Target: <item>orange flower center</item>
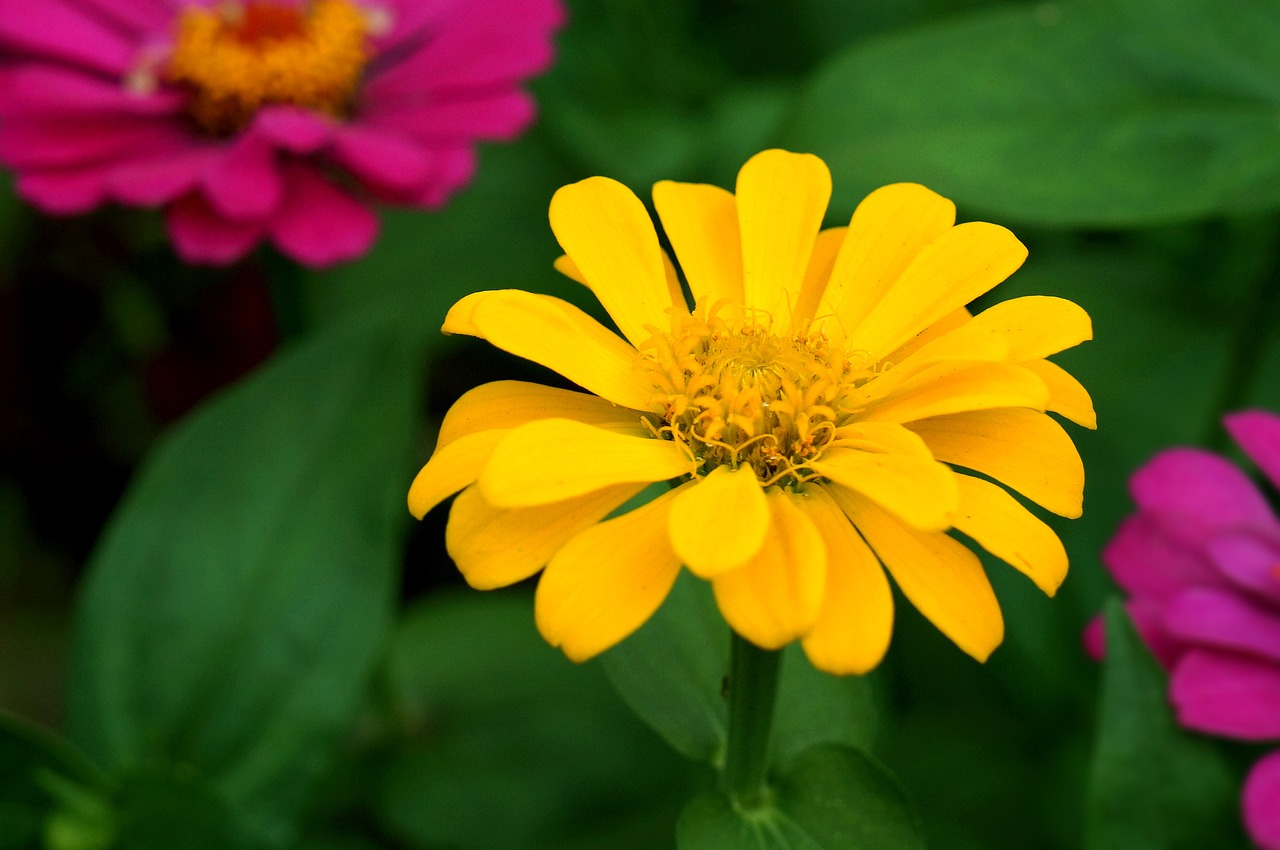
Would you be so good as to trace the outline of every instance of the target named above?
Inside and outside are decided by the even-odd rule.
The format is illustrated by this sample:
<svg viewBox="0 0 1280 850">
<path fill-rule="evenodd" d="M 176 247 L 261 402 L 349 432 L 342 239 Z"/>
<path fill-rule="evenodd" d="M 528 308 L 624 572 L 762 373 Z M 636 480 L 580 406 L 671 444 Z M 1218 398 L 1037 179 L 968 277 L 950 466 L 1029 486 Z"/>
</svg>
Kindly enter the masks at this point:
<svg viewBox="0 0 1280 850">
<path fill-rule="evenodd" d="M 672 332 L 655 335 L 641 350 L 636 366 L 649 377 L 655 391 L 654 410 L 663 422 L 657 433 L 686 447 L 698 477 L 721 465 L 751 466 L 762 485 L 794 486 L 817 477 L 808 467 L 863 407 L 864 396 L 857 390 L 876 376 L 876 365 L 856 352 L 847 353 L 820 333 L 774 334 L 768 317 L 732 323 L 698 314 L 674 317 Z"/>
<path fill-rule="evenodd" d="M 242 129 L 263 105 L 282 104 L 304 107 L 339 117 L 348 109 L 370 54 L 366 43 L 372 20 L 351 0 L 316 0 L 300 5 L 252 1 L 223 3 L 211 8 L 188 6 L 179 17 L 177 41 L 163 73 L 168 81 L 185 86 L 192 92 L 187 111 L 205 131 L 222 136 Z"/>
</svg>

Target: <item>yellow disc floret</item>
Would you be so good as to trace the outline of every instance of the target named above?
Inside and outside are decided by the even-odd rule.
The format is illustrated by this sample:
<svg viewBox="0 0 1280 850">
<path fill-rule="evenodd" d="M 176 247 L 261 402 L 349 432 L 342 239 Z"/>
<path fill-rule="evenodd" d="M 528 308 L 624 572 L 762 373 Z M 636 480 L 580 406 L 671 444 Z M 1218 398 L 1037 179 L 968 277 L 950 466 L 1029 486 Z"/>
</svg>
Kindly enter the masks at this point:
<svg viewBox="0 0 1280 850">
<path fill-rule="evenodd" d="M 270 103 L 295 105 L 338 116 L 348 108 L 368 57 L 367 36 L 371 22 L 362 10 L 350 0 L 315 0 L 304 5 L 289 5 L 266 2 L 225 2 L 212 7 L 188 6 L 181 14 L 176 42 L 164 74 L 168 80 L 192 90 L 188 111 L 201 128 L 213 134 L 228 134 L 244 127 L 259 108 Z"/>
<path fill-rule="evenodd" d="M 862 352 L 847 352 L 820 333 L 776 334 L 768 315 L 730 321 L 698 312 L 691 316 L 673 316 L 671 333 L 658 333 L 641 348 L 637 366 L 650 378 L 655 390 L 654 412 L 663 420 L 657 435 L 686 447 L 696 476 L 701 477 L 719 465 L 750 466 L 763 486 L 795 486 L 817 477 L 808 467 L 838 435 L 839 428 L 852 422 L 864 403 L 858 389 L 876 376 L 875 364 Z"/>
</svg>

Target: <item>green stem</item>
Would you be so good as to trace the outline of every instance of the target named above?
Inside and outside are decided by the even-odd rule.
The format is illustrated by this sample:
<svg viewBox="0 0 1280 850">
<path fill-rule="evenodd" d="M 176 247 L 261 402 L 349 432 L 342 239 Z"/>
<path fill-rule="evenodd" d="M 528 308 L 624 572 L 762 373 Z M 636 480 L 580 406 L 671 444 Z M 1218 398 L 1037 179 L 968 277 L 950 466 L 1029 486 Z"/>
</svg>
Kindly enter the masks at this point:
<svg viewBox="0 0 1280 850">
<path fill-rule="evenodd" d="M 781 660 L 781 652 L 762 650 L 734 633 L 732 639 L 728 689 L 729 709 L 727 751 L 722 777 L 722 788 L 736 806 L 748 810 L 760 807 L 767 797 L 766 775 L 768 764 L 768 749 Z"/>
</svg>

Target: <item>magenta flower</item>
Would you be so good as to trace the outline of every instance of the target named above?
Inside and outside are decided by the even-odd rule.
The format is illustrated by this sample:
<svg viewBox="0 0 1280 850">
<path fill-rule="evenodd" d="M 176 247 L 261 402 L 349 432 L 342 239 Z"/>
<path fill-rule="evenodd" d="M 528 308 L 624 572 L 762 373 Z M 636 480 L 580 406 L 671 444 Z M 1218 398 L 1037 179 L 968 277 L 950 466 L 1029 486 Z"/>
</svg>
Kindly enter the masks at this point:
<svg viewBox="0 0 1280 850">
<path fill-rule="evenodd" d="M 535 105 L 519 85 L 552 61 L 551 36 L 564 17 L 558 0 L 0 0 L 0 162 L 16 171 L 19 194 L 51 214 L 78 214 L 107 202 L 165 208 L 168 231 L 179 253 L 190 262 L 229 264 L 264 239 L 300 262 L 317 267 L 358 257 L 372 244 L 378 226 L 369 201 L 435 209 L 470 180 L 475 167 L 475 142 L 513 138 L 531 122 Z"/>
<path fill-rule="evenodd" d="M 1140 510 L 1125 521 L 1103 554 L 1103 561 L 1129 597 L 1126 607 L 1145 641 L 1171 674 L 1170 695 L 1180 722 L 1189 729 L 1241 740 L 1280 742 L 1280 520 L 1250 477 L 1226 460 L 1203 450 L 1180 448 L 1163 452 L 1132 476 L 1130 489 Z M 1279 750 L 1256 763 L 1247 780 L 1242 800 L 1245 820 L 1254 840 L 1266 850 L 1280 850 L 1280 754 Z M 1229 432 L 1270 481 L 1280 488 L 1280 416 L 1254 410 L 1225 417 Z M 1101 634 L 1095 622 L 1086 637 L 1092 651 L 1101 654 Z"/>
</svg>

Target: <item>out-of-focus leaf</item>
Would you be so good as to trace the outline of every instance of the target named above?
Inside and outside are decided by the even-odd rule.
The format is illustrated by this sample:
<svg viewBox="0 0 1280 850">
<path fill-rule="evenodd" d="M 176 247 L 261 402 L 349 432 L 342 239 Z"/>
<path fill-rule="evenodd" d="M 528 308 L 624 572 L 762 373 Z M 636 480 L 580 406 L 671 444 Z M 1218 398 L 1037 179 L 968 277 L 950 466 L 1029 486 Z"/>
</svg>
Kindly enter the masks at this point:
<svg viewBox="0 0 1280 850">
<path fill-rule="evenodd" d="M 709 584 L 683 572 L 665 603 L 641 629 L 602 656 L 602 663 L 611 681 L 633 710 L 680 752 L 693 759 L 717 763 L 723 758 L 727 724 L 727 705 L 722 692 L 729 659 L 730 632 L 716 606 Z M 861 747 L 869 743 L 873 722 L 867 681 L 859 677 L 834 677 L 813 669 L 797 644 L 785 649 L 770 753 L 775 761 L 784 760 L 821 741 Z"/>
<path fill-rule="evenodd" d="M 44 850 L 50 837 L 50 821 L 56 819 L 65 824 L 64 832 L 88 849 L 97 842 L 103 847 L 112 837 L 112 818 L 103 797 L 106 791 L 106 780 L 93 765 L 69 743 L 24 721 L 6 714 L 0 714 L 0 850 Z"/>
<path fill-rule="evenodd" d="M 1130 850 L 1136 846 L 1156 850 L 1200 850 L 1204 848 L 1244 848 L 1237 803 L 1239 785 L 1212 744 L 1179 729 L 1165 695 L 1166 678 L 1134 630 L 1120 603 L 1112 598 L 1106 610 L 1107 655 L 1099 712 L 1099 730 L 1092 771 L 1085 847 L 1089 850 Z"/>
<path fill-rule="evenodd" d="M 669 842 L 680 804 L 687 795 L 688 768 L 636 721 L 612 692 L 595 665 L 575 666 L 540 638 L 533 623 L 532 600 L 522 593 L 439 596 L 409 611 L 392 643 L 386 675 L 392 707 L 400 716 L 403 736 L 393 742 L 380 780 L 376 780 L 375 810 L 387 831 L 419 845 L 461 848 L 632 848 L 640 850 Z"/>
<path fill-rule="evenodd" d="M 772 799 L 763 809 L 744 813 L 737 810 L 725 796 L 711 792 L 694 800 L 681 815 L 678 830 L 678 850 L 924 850 L 914 816 L 898 783 L 878 764 L 856 749 L 831 745 L 813 747 L 790 764 L 775 785 Z"/>
<path fill-rule="evenodd" d="M 415 422 L 419 369 L 410 347 L 380 325 L 365 323 L 306 342 L 198 410 L 169 434 L 137 477 L 95 553 L 78 611 L 70 684 L 69 723 L 72 738 L 110 770 L 151 762 L 185 765 L 210 779 L 225 799 L 250 811 L 266 831 L 282 837 L 355 712 L 389 625 L 404 514 L 403 496 Z"/>
<path fill-rule="evenodd" d="M 839 187 L 836 209 L 847 215 L 853 200 L 877 185 L 904 180 L 921 182 L 965 204 L 1003 216 L 1054 225 L 1123 226 L 1272 207 L 1280 204 L 1280 128 L 1274 117 L 1280 102 L 1280 6 L 1273 0 L 1240 0 L 1227 15 L 1214 0 L 1088 0 L 985 11 L 855 46 L 818 74 L 804 97 L 785 142 L 826 157 Z"/>
<path fill-rule="evenodd" d="M 120 782 L 116 795 L 117 840 L 113 847 L 122 850 L 256 850 L 263 846 L 245 824 L 241 823 L 235 810 L 214 788 L 188 770 L 159 771 L 149 769 L 125 776 Z"/>
</svg>

